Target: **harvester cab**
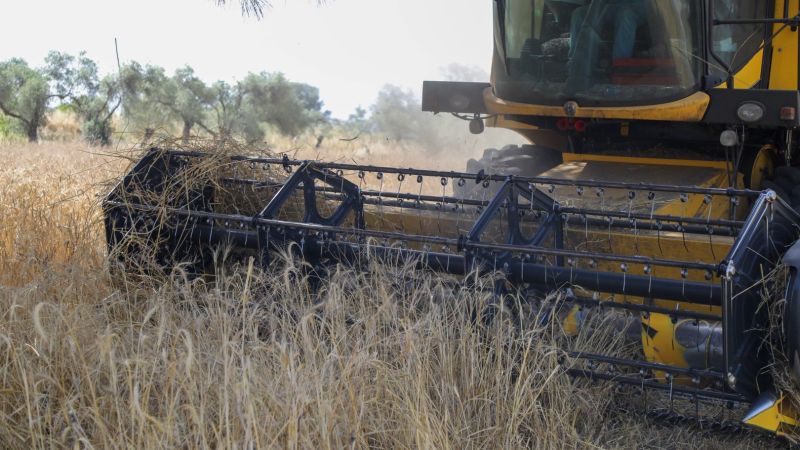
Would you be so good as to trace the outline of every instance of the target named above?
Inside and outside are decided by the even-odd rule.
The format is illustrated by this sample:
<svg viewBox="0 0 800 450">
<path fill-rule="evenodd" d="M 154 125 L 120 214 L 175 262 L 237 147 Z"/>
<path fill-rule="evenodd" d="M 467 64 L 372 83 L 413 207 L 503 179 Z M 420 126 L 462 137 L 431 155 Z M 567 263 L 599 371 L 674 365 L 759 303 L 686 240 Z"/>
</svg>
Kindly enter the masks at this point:
<svg viewBox="0 0 800 450">
<path fill-rule="evenodd" d="M 670 401 L 666 417 L 699 417 L 701 401 L 739 410 L 744 423 L 782 435 L 795 428 L 798 409 L 774 373 L 778 357 L 800 375 L 800 213 L 800 170 L 797 152 L 800 0 L 493 0 L 495 45 L 491 83 L 424 82 L 423 110 L 467 118 L 474 133 L 487 126 L 511 129 L 526 137 L 532 144 L 487 150 L 482 158 L 470 160 L 463 171 L 437 171 L 159 149 L 151 149 L 104 201 L 106 230 L 111 256 L 129 266 L 149 257 L 166 270 L 180 263 L 189 273 L 212 273 L 222 258 L 254 261 L 265 268 L 289 247 L 320 274 L 331 264 L 356 264 L 364 258 L 407 262 L 464 281 L 481 274 L 493 274 L 496 295 L 523 293 L 540 308 L 563 309 L 564 330 L 576 333 L 592 311 L 623 311 L 633 324 L 639 349 L 634 357 L 565 350 L 565 372 L 572 377 L 612 382 L 637 392 L 662 391 Z M 675 410 L 675 398 L 694 406 L 687 416 Z"/>
</svg>

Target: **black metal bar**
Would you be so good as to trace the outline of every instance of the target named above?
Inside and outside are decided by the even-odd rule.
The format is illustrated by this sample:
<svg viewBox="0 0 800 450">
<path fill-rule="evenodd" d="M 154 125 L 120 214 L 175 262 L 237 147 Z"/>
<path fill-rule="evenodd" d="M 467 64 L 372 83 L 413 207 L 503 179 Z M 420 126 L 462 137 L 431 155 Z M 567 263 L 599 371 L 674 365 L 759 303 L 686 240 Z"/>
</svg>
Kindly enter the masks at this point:
<svg viewBox="0 0 800 450">
<path fill-rule="evenodd" d="M 544 286 L 554 289 L 567 286 L 579 286 L 599 292 L 682 301 L 704 305 L 719 306 L 721 299 L 721 287 L 715 284 L 621 274 L 511 261 L 508 265 L 507 274 L 510 280 Z M 305 241 L 316 243 L 325 257 L 354 256 L 367 250 L 410 260 L 416 257 L 423 266 L 439 271 L 457 275 L 466 275 L 467 271 L 466 257 L 458 254 L 439 253 L 360 243 L 327 240 L 307 234 Z M 194 238 L 200 242 L 214 244 L 231 243 L 244 248 L 251 248 L 259 241 L 254 231 L 218 228 L 200 225 L 193 228 Z M 277 233 L 276 228 L 284 225 L 269 225 L 272 232 Z M 275 234 L 275 241 L 280 241 L 280 236 Z M 306 227 L 311 232 L 315 227 Z"/>
<path fill-rule="evenodd" d="M 607 301 L 582 297 L 572 297 L 567 300 L 583 306 L 590 307 L 621 309 L 636 312 L 661 314 L 677 318 L 708 321 L 713 322 L 718 322 L 722 321 L 722 316 L 717 314 L 703 313 L 687 310 L 672 309 L 642 304 L 617 302 L 609 300 Z"/>
<path fill-rule="evenodd" d="M 640 213 L 559 206 L 558 210 L 563 213 L 568 214 L 629 219 L 637 219 L 637 228 L 642 229 L 658 230 L 658 222 L 662 222 L 660 231 L 682 231 L 706 234 L 711 226 L 713 234 L 723 236 L 728 234 L 731 227 L 738 228 L 744 225 L 744 221 L 690 217 Z M 453 204 L 467 206 L 486 207 L 491 200 L 464 199 L 451 196 L 441 196 L 396 192 L 382 192 L 365 189 L 360 192 L 365 198 L 372 197 L 382 197 L 400 200 L 413 200 L 415 204 L 396 203 L 396 205 L 413 208 L 417 201 L 422 202 Z M 283 185 L 278 183 L 271 183 L 255 180 L 246 180 L 226 178 L 225 182 L 259 185 L 266 187 L 278 187 Z M 550 198 L 550 206 L 542 202 L 540 197 L 534 197 L 534 211 L 553 212 L 555 203 Z M 319 187 L 316 191 L 326 193 L 339 192 L 331 187 Z M 389 205 L 389 203 L 365 199 L 365 203 Z M 529 190 L 525 189 L 526 197 L 530 199 Z M 671 223 L 681 224 L 676 226 Z"/>
<path fill-rule="evenodd" d="M 558 220 L 559 216 L 555 214 L 550 214 L 546 219 L 531 240 L 531 245 L 536 246 L 541 246 L 544 242 L 544 241 L 551 232 L 553 232 L 556 226 L 556 221 Z"/>
<path fill-rule="evenodd" d="M 468 233 L 466 237 L 468 242 L 475 242 L 480 240 L 482 234 L 486 228 L 491 222 L 503 204 L 507 199 L 507 195 L 510 189 L 512 189 L 513 183 L 507 180 L 495 195 L 489 205 L 485 208 Z"/>
<path fill-rule="evenodd" d="M 674 223 L 667 223 L 636 219 L 635 227 L 640 231 L 681 232 L 688 234 L 712 235 L 725 237 L 733 236 L 738 226 L 715 226 L 713 221 L 700 220 L 706 225 L 681 224 L 681 219 L 676 219 Z M 607 229 L 609 225 L 614 229 L 633 230 L 633 224 L 628 220 L 612 220 L 610 224 L 607 219 L 585 216 L 581 214 L 579 209 L 569 208 L 570 214 L 564 213 L 567 217 L 565 223 L 569 225 L 586 225 L 599 228 Z M 423 195 L 421 203 L 410 203 L 399 200 L 382 200 L 371 198 L 365 198 L 364 203 L 370 205 L 404 208 L 427 211 L 440 211 L 442 197 L 429 196 L 428 200 Z M 488 201 L 465 200 L 463 205 L 470 206 L 483 207 L 487 205 Z M 446 204 L 461 204 L 461 201 L 455 198 L 447 198 Z M 467 213 L 464 209 L 453 209 L 454 212 Z M 413 194 L 408 194 L 411 199 L 416 200 L 417 196 Z M 547 214 L 540 210 L 534 208 L 534 212 Z M 627 213 L 620 213 L 619 216 L 627 217 Z M 338 198 L 332 195 L 328 198 L 334 199 Z M 388 197 L 395 197 L 393 193 Z M 520 207 L 523 212 L 526 208 Z"/>
<path fill-rule="evenodd" d="M 800 26 L 800 16 L 796 16 L 791 18 L 780 18 L 758 19 L 717 19 L 713 20 L 713 25 L 737 25 L 760 24 L 784 24 L 792 26 Z"/>
<path fill-rule="evenodd" d="M 665 185 L 645 183 L 633 183 L 587 180 L 580 180 L 560 179 L 544 177 L 516 177 L 512 179 L 519 183 L 592 187 L 600 187 L 608 189 L 633 190 L 643 190 L 663 192 L 727 196 L 732 197 L 738 196 L 752 198 L 757 196 L 762 192 L 745 189 L 721 188 L 706 188 L 694 186 L 687 186 Z M 503 182 L 508 180 L 508 176 L 502 175 L 481 175 L 462 172 L 390 167 L 382 166 L 339 163 L 325 163 L 319 162 L 314 164 L 321 169 L 372 172 L 388 174 L 419 175 L 423 176 L 453 178 L 451 179 L 463 178 L 467 180 L 485 180 Z M 303 161 L 240 156 L 231 156 L 232 161 L 280 165 L 298 166 L 302 165 Z M 181 156 L 203 157 L 210 155 L 199 152 L 169 151 L 168 153 Z"/>
<path fill-rule="evenodd" d="M 300 183 L 308 179 L 308 170 L 310 163 L 304 163 L 284 184 L 265 207 L 257 216 L 260 217 L 270 219 L 276 216 L 279 211 L 282 208 L 298 187 Z"/>
<path fill-rule="evenodd" d="M 743 237 L 749 237 L 754 234 L 767 209 L 768 201 L 767 194 L 761 194 L 752 208 L 739 235 Z M 746 239 L 737 239 L 734 243 L 725 259 L 729 268 L 735 271 L 735 265 L 741 258 L 744 254 L 749 243 Z"/>
<path fill-rule="evenodd" d="M 529 200 L 532 204 L 537 206 L 544 211 L 553 212 L 556 210 L 557 204 L 554 199 L 550 197 L 538 189 L 535 188 L 531 189 L 532 185 L 525 185 L 516 181 L 516 186 L 522 192 L 523 196 Z"/>
<path fill-rule="evenodd" d="M 568 355 L 572 358 L 587 360 L 601 363 L 605 363 L 617 366 L 625 366 L 640 369 L 669 373 L 675 375 L 680 375 L 705 379 L 711 379 L 720 380 L 724 379 L 724 374 L 714 370 L 706 369 L 684 368 L 657 363 L 621 358 L 586 352 L 570 352 Z"/>
<path fill-rule="evenodd" d="M 312 222 L 327 225 L 340 226 L 344 220 L 352 211 L 355 215 L 355 227 L 361 229 L 365 227 L 363 207 L 363 201 L 360 189 L 354 183 L 327 170 L 320 170 L 312 165 L 307 168 L 309 178 L 303 182 L 304 204 L 306 211 L 305 222 Z M 324 218 L 318 210 L 316 199 L 318 188 L 314 182 L 314 178 L 326 184 L 332 189 L 344 195 L 344 198 L 330 217 Z"/>
<path fill-rule="evenodd" d="M 678 223 L 662 223 L 646 220 L 642 220 L 636 219 L 636 228 L 640 231 L 681 232 L 689 234 L 724 236 L 728 237 L 737 235 L 738 226 L 730 227 L 725 227 L 710 225 L 706 226 L 689 224 L 685 225 Z M 580 213 L 574 213 L 568 215 L 566 223 L 570 225 L 574 224 L 608 228 L 609 224 L 612 229 L 629 229 L 633 228 L 630 220 L 612 220 L 610 224 L 605 220 L 586 216 L 585 220 Z"/>
<path fill-rule="evenodd" d="M 670 222 L 681 224 L 686 223 L 686 224 L 716 226 L 725 227 L 740 227 L 745 223 L 741 221 L 718 219 L 707 219 L 692 217 L 637 213 L 633 212 L 611 211 L 570 207 L 560 207 L 560 211 L 564 213 L 583 214 L 602 217 L 629 219 Z"/>
<path fill-rule="evenodd" d="M 650 389 L 673 392 L 675 394 L 687 396 L 694 398 L 713 400 L 720 400 L 738 403 L 748 403 L 747 398 L 735 393 L 731 393 L 714 390 L 691 388 L 680 385 L 672 384 L 665 384 L 657 381 L 649 380 L 628 376 L 595 372 L 582 369 L 567 369 L 567 373 L 571 376 L 585 378 L 593 380 L 601 380 Z"/>
<path fill-rule="evenodd" d="M 602 260 L 638 264 L 687 269 L 703 270 L 715 272 L 720 268 L 715 264 L 702 263 L 654 258 L 643 256 L 630 256 L 591 252 L 582 252 L 569 250 L 529 246 L 516 246 L 507 244 L 476 242 L 469 242 L 463 245 L 469 248 L 500 251 L 515 252 L 526 254 L 534 255 L 538 254 L 561 257 L 572 257 L 578 259 Z"/>
<path fill-rule="evenodd" d="M 733 236 L 738 226 L 714 226 L 712 220 L 710 225 L 679 224 L 679 219 L 674 223 L 660 223 L 653 221 L 637 219 L 635 226 L 640 231 L 680 232 L 688 234 L 710 235 L 725 237 Z M 400 200 L 383 200 L 371 198 L 364 198 L 364 204 L 371 205 L 402 208 L 426 211 L 440 211 L 442 197 L 433 197 L 426 200 L 423 195 L 422 203 L 411 203 Z M 613 229 L 632 230 L 634 225 L 628 220 L 613 220 L 610 224 L 606 219 L 584 216 L 578 212 L 567 214 L 565 223 L 569 225 L 586 225 L 593 227 L 607 229 L 609 225 Z M 480 207 L 485 206 L 488 202 L 464 200 L 464 205 Z M 463 214 L 469 212 L 468 210 L 454 208 L 453 211 Z M 446 204 L 461 204 L 456 198 L 451 202 L 448 197 Z M 335 195 L 329 194 L 331 199 L 338 199 Z M 413 194 L 408 194 L 416 200 L 417 196 Z M 543 213 L 542 211 L 534 209 L 534 212 Z M 523 212 L 526 208 L 519 207 Z M 388 197 L 394 197 L 393 193 Z"/>
<path fill-rule="evenodd" d="M 446 246 L 457 248 L 462 246 L 468 249 L 502 251 L 534 255 L 538 254 L 543 255 L 570 257 L 580 259 L 601 260 L 666 267 L 712 271 L 718 270 L 717 264 L 702 263 L 654 258 L 642 256 L 630 256 L 556 249 L 541 247 L 464 241 L 459 239 L 425 235 L 417 235 L 375 230 L 348 228 L 310 223 L 293 222 L 255 217 L 194 211 L 171 208 L 159 208 L 146 205 L 129 203 L 107 202 L 111 206 L 124 206 L 133 210 L 166 212 L 180 216 L 214 220 L 226 220 L 231 222 L 267 226 L 281 227 L 299 230 L 347 235 L 358 237 L 404 241 Z M 693 284 L 687 281 L 683 285 L 697 287 L 703 284 Z M 629 280 L 636 276 L 628 275 Z M 577 271 L 580 269 L 569 269 Z"/>
<path fill-rule="evenodd" d="M 538 264 L 522 263 L 524 264 L 510 264 L 508 268 L 509 277 L 521 280 L 528 283 L 558 287 L 578 286 L 591 291 L 613 293 L 638 297 L 651 298 L 688 302 L 702 305 L 719 306 L 722 299 L 720 286 L 716 284 L 677 280 L 669 278 L 661 278 L 596 271 Z"/>
</svg>

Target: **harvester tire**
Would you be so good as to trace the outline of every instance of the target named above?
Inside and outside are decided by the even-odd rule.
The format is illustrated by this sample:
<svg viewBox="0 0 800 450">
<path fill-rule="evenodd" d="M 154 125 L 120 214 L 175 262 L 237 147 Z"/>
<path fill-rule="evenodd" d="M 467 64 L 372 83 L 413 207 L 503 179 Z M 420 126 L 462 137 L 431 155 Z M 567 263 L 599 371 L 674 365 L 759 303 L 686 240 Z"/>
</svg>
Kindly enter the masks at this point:
<svg viewBox="0 0 800 450">
<path fill-rule="evenodd" d="M 781 166 L 776 168 L 773 180 L 766 180 L 762 182 L 761 189 L 770 189 L 776 192 L 778 196 L 790 205 L 796 210 L 800 212 L 800 168 L 794 167 Z"/>
<path fill-rule="evenodd" d="M 552 148 L 536 145 L 508 145 L 498 150 L 491 148 L 484 150 L 482 158 L 467 160 L 466 172 L 476 174 L 482 171 L 487 175 L 536 176 L 561 164 L 563 160 L 561 152 Z M 462 186 L 456 186 L 456 197 L 476 199 L 491 198 L 490 193 L 498 191 L 499 183 L 494 183 L 486 189 L 479 183 L 469 182 Z M 483 191 L 489 189 L 489 194 Z"/>
<path fill-rule="evenodd" d="M 775 169 L 775 179 L 786 179 L 794 186 L 800 185 L 800 168 L 794 167 L 780 166 Z"/>
<path fill-rule="evenodd" d="M 786 253 L 783 258 L 783 264 L 788 266 L 790 272 L 785 294 L 786 302 L 783 321 L 783 332 L 785 340 L 785 353 L 788 360 L 795 383 L 800 387 L 800 242 L 793 245 Z"/>
<path fill-rule="evenodd" d="M 768 189 L 773 191 L 781 198 L 790 203 L 792 203 L 792 198 L 788 192 L 784 189 L 783 185 L 775 181 L 766 180 L 762 182 L 762 189 Z"/>
</svg>

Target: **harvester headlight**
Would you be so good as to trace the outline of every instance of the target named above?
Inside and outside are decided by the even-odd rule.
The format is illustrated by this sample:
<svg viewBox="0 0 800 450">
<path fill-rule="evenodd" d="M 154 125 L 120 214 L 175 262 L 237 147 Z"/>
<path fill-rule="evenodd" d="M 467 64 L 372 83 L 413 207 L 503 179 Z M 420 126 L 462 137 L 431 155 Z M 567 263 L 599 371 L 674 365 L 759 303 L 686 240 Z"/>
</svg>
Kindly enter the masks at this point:
<svg viewBox="0 0 800 450">
<path fill-rule="evenodd" d="M 728 129 L 722 132 L 720 136 L 720 143 L 725 147 L 734 147 L 738 145 L 739 141 L 738 134 L 733 130 Z"/>
<path fill-rule="evenodd" d="M 744 122 L 748 123 L 752 123 L 760 121 L 764 117 L 765 113 L 765 108 L 762 104 L 755 102 L 746 102 L 738 107 L 737 114 L 738 118 Z"/>
</svg>

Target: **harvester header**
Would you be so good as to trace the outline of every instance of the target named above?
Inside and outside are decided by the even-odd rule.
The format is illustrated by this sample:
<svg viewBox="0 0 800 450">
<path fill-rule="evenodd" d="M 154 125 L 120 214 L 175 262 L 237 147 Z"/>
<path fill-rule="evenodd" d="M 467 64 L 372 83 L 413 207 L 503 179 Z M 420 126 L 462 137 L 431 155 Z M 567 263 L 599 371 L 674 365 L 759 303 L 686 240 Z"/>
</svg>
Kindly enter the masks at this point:
<svg viewBox="0 0 800 450">
<path fill-rule="evenodd" d="M 587 181 L 538 177 L 518 177 L 242 156 L 222 157 L 196 152 L 151 149 L 104 201 L 109 250 L 129 270 L 138 263 L 156 260 L 157 270 L 168 273 L 178 265 L 193 274 L 215 273 L 219 266 L 252 260 L 266 271 L 279 254 L 292 253 L 306 261 L 321 278 L 335 264 L 357 265 L 366 258 L 390 263 L 400 261 L 445 274 L 465 287 L 474 276 L 500 275 L 494 287 L 497 296 L 521 294 L 542 308 L 573 309 L 571 321 L 597 308 L 636 312 L 641 321 L 643 339 L 657 340 L 666 332 L 668 345 L 677 343 L 682 365 L 659 359 L 656 353 L 669 350 L 653 344 L 655 358 L 622 359 L 607 355 L 573 354 L 593 368 L 606 363 L 634 370 L 624 375 L 572 367 L 569 374 L 664 390 L 705 399 L 745 402 L 755 400 L 764 389 L 766 356 L 761 354 L 766 318 L 759 286 L 799 235 L 800 216 L 773 192 L 637 183 Z M 469 184 L 483 191 L 482 197 L 462 198 L 453 193 Z M 551 291 L 562 291 L 568 298 L 567 303 L 546 303 Z M 682 204 L 685 215 L 663 210 L 673 204 Z M 586 204 L 560 202 L 558 197 L 586 199 Z M 743 217 L 739 203 L 754 204 Z M 715 218 L 713 207 L 725 212 L 725 218 Z"/>
</svg>

